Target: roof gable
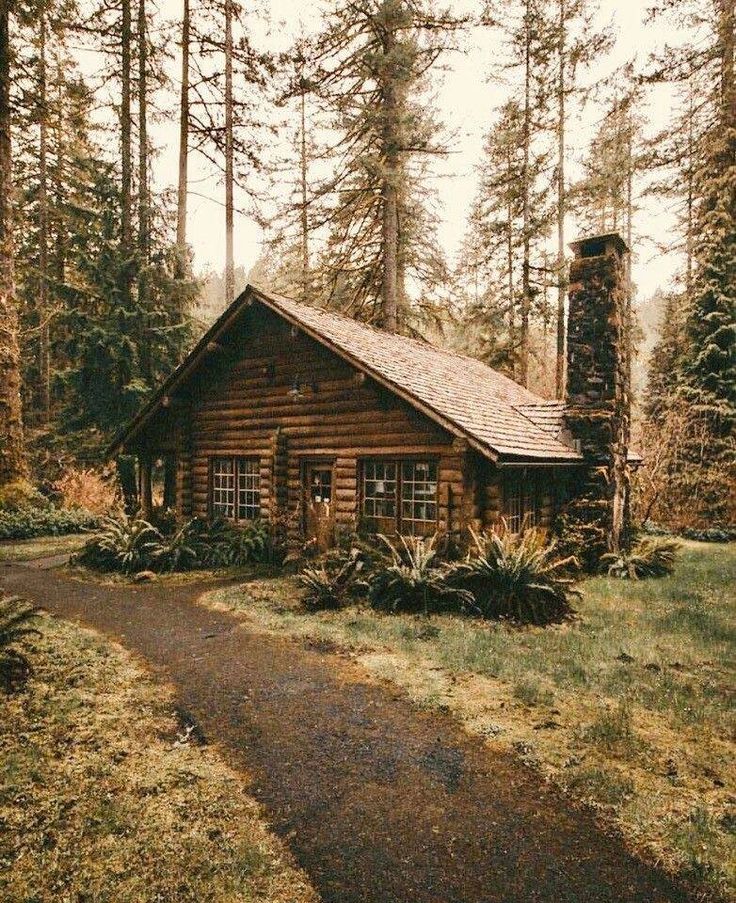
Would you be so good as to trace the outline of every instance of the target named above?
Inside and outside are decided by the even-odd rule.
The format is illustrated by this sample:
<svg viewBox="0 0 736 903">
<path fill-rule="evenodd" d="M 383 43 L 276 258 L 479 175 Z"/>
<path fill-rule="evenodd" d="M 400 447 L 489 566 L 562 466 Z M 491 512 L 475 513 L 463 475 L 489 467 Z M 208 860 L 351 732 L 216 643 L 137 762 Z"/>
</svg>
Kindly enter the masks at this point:
<svg viewBox="0 0 736 903">
<path fill-rule="evenodd" d="M 234 323 L 240 312 L 255 299 L 400 396 L 454 434 L 465 438 L 481 453 L 495 460 L 501 459 L 567 463 L 580 460 L 580 454 L 562 443 L 558 436 L 563 413 L 559 402 L 550 402 L 531 392 L 476 359 L 441 350 L 421 341 L 385 332 L 336 313 L 302 304 L 249 285 L 202 338 L 195 348 L 110 447 L 112 453 L 136 434 L 169 394 L 197 369 L 210 345 Z"/>
</svg>

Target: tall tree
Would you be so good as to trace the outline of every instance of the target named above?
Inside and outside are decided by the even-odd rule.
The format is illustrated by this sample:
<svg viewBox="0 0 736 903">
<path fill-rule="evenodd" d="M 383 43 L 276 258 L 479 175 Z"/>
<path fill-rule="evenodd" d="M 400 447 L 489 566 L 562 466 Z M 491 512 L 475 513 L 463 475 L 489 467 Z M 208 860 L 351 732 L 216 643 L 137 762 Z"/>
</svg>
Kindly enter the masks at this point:
<svg viewBox="0 0 736 903">
<path fill-rule="evenodd" d="M 225 301 L 228 305 L 234 298 L 234 161 L 233 128 L 233 17 L 232 0 L 225 0 L 225 174 Z"/>
<path fill-rule="evenodd" d="M 691 29 L 696 36 L 654 60 L 649 75 L 650 79 L 684 83 L 699 101 L 699 118 L 689 120 L 702 126 L 690 148 L 696 159 L 692 174 L 692 268 L 689 279 L 691 290 L 686 302 L 683 328 L 684 342 L 677 369 L 677 379 L 657 411 L 654 422 L 662 436 L 675 434 L 670 425 L 676 422 L 678 441 L 668 455 L 667 470 L 673 509 L 679 509 L 690 523 L 732 522 L 736 515 L 736 462 L 733 449 L 736 414 L 736 87 L 734 80 L 734 0 L 685 0 L 673 10 L 671 3 L 660 2 L 654 6 L 653 16 L 671 15 L 676 26 Z"/>
<path fill-rule="evenodd" d="M 179 274 L 182 278 L 187 273 L 187 210 L 188 188 L 189 112 L 189 74 L 190 64 L 189 60 L 191 33 L 190 6 L 189 0 L 183 0 L 181 51 L 181 71 L 179 125 L 179 150 L 177 204 L 177 222 L 176 243 L 179 260 Z"/>
<path fill-rule="evenodd" d="M 341 137 L 337 144 L 335 173 L 322 190 L 331 197 L 330 234 L 324 261 L 331 303 L 392 330 L 408 323 L 408 280 L 429 286 L 444 269 L 426 202 L 426 159 L 443 151 L 423 91 L 433 64 L 448 46 L 459 21 L 446 11 L 435 11 L 429 2 L 409 3 L 404 0 L 361 0 L 357 3 L 342 3 L 329 14 L 325 31 L 317 38 L 315 54 L 317 65 L 311 79 L 316 92 L 333 110 L 335 132 Z"/>
<path fill-rule="evenodd" d="M 148 331 L 148 274 L 150 243 L 150 212 L 148 146 L 148 44 L 145 0 L 139 0 L 138 5 L 137 33 L 138 67 L 138 198 L 137 285 L 138 293 L 137 304 L 143 315 L 144 334 Z M 145 339 L 141 343 L 142 356 L 141 361 L 144 378 L 151 380 L 151 362 L 148 353 L 148 343 Z"/>
<path fill-rule="evenodd" d="M 12 191 L 11 122 L 10 92 L 11 78 L 10 11 L 14 4 L 8 0 L 0 0 L 0 486 L 21 478 L 25 475 L 21 394 L 20 353 L 18 329 L 18 313 L 14 289 L 14 262 L 11 201 Z"/>
<path fill-rule="evenodd" d="M 567 125 L 570 108 L 570 100 L 581 93 L 578 83 L 580 69 L 589 67 L 612 46 L 612 36 L 609 29 L 595 27 L 595 14 L 599 6 L 590 0 L 555 0 L 556 16 L 552 14 L 554 51 L 556 71 L 554 90 L 556 109 L 555 126 L 557 148 L 556 161 L 557 290 L 555 395 L 562 399 L 565 389 L 564 381 L 566 352 L 565 302 L 567 293 L 565 223 L 568 207 L 568 187 L 566 177 L 567 149 Z"/>
<path fill-rule="evenodd" d="M 120 118 L 121 166 L 121 209 L 120 232 L 120 252 L 123 263 L 120 275 L 119 292 L 123 308 L 129 311 L 130 303 L 133 248 L 132 250 L 132 141 L 131 114 L 131 52 L 132 40 L 131 7 L 130 0 L 121 0 L 121 26 L 120 30 L 121 64 L 120 76 L 121 86 Z"/>
<path fill-rule="evenodd" d="M 49 307 L 48 286 L 49 277 L 48 268 L 48 178 L 47 160 L 48 130 L 47 41 L 47 23 L 45 10 L 42 5 L 39 12 L 38 104 L 39 138 L 39 270 L 38 278 L 39 286 L 38 304 L 40 315 L 40 349 L 39 362 L 42 417 L 45 424 L 49 423 L 51 412 L 51 357 L 50 330 L 51 312 Z"/>
</svg>

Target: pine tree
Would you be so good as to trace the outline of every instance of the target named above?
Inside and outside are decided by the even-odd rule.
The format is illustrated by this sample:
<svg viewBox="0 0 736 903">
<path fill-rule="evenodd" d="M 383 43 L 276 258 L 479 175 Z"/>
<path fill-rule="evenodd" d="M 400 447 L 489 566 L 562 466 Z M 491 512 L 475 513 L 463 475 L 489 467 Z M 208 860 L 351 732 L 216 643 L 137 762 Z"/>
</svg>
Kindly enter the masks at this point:
<svg viewBox="0 0 736 903">
<path fill-rule="evenodd" d="M 335 131 L 342 137 L 336 149 L 335 175 L 322 190 L 331 200 L 328 244 L 321 263 L 330 303 L 391 330 L 407 326 L 409 318 L 409 284 L 431 288 L 445 270 L 427 200 L 432 196 L 426 189 L 426 158 L 443 151 L 422 90 L 432 66 L 446 47 L 458 21 L 447 12 L 435 12 L 428 3 L 410 4 L 400 0 L 361 0 L 357 3 L 341 4 L 329 15 L 326 29 L 317 40 L 315 55 L 318 65 L 311 78 L 315 91 L 333 111 Z"/>
<path fill-rule="evenodd" d="M 684 313 L 684 345 L 677 372 L 678 380 L 660 410 L 656 412 L 661 433 L 673 436 L 672 423 L 676 421 L 678 442 L 671 449 L 667 471 L 671 495 L 678 497 L 684 516 L 692 523 L 731 522 L 736 518 L 736 456 L 734 452 L 734 424 L 736 420 L 736 85 L 734 75 L 734 0 L 690 0 L 676 10 L 681 23 L 687 24 L 691 16 L 702 22 L 714 22 L 709 41 L 685 45 L 681 52 L 655 61 L 652 79 L 686 81 L 714 86 L 704 97 L 701 134 L 697 143 L 691 186 L 694 199 L 689 212 L 692 219 L 692 258 L 691 291 Z M 669 6 L 654 9 L 657 15 L 670 12 Z"/>
<path fill-rule="evenodd" d="M 20 353 L 18 327 L 18 314 L 14 286 L 14 261 L 11 198 L 12 175 L 10 90 L 11 78 L 10 12 L 13 4 L 5 0 L 0 0 L 0 486 L 22 478 L 25 474 L 21 393 Z"/>
</svg>

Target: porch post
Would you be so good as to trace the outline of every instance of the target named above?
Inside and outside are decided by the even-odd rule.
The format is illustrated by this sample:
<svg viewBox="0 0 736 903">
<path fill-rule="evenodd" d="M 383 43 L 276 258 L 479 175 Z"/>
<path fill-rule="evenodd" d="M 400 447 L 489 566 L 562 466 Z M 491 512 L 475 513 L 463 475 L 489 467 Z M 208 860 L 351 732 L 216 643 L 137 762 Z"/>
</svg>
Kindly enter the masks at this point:
<svg viewBox="0 0 736 903">
<path fill-rule="evenodd" d="M 144 519 L 151 519 L 153 507 L 152 500 L 152 460 L 149 454 L 145 453 L 139 457 L 139 466 L 141 489 L 140 495 L 141 503 L 141 514 Z"/>
<path fill-rule="evenodd" d="M 164 509 L 175 509 L 177 504 L 176 491 L 176 481 L 177 469 L 176 456 L 168 454 L 164 457 L 164 482 L 163 505 Z"/>
</svg>

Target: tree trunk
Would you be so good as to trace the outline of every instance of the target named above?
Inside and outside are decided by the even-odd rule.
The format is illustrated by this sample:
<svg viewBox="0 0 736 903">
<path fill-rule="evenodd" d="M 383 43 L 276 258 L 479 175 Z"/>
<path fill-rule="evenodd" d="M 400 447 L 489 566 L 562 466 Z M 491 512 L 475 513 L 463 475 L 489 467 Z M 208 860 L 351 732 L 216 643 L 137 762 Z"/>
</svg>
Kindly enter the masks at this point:
<svg viewBox="0 0 736 903">
<path fill-rule="evenodd" d="M 130 0 L 122 0 L 122 15 L 121 36 L 122 52 L 121 75 L 121 247 L 122 266 L 120 277 L 120 287 L 121 303 L 126 310 L 130 309 L 132 249 L 131 185 L 132 171 L 131 126 L 131 15 Z"/>
<path fill-rule="evenodd" d="M 233 15 L 232 0 L 225 0 L 225 221 L 226 240 L 225 269 L 225 302 L 227 306 L 233 301 L 235 292 L 234 275 L 234 234 L 233 183 L 234 176 L 233 169 L 233 49 L 232 22 Z"/>
<path fill-rule="evenodd" d="M 558 98 L 558 129 L 557 210 L 557 280 L 556 364 L 555 383 L 555 394 L 558 399 L 564 398 L 565 390 L 565 316 L 566 270 L 565 233 L 566 195 L 565 175 L 566 87 L 565 69 L 566 61 L 566 0 L 559 0 Z"/>
<path fill-rule="evenodd" d="M 143 331 L 140 344 L 141 373 L 150 384 L 152 380 L 152 369 L 150 323 L 148 304 L 148 287 L 147 283 L 150 240 L 150 208 L 148 184 L 147 94 L 147 64 L 148 56 L 145 0 L 139 0 L 137 29 L 138 47 L 138 120 L 139 132 L 138 155 L 138 257 L 137 264 L 138 286 L 138 306 L 141 314 Z"/>
<path fill-rule="evenodd" d="M 512 148 L 507 144 L 507 154 L 506 158 L 507 170 L 507 225 L 506 244 L 508 275 L 508 298 L 509 308 L 508 313 L 509 335 L 509 343 L 512 354 L 512 376 L 516 376 L 516 331 L 515 308 L 514 279 L 514 232 L 512 186 Z"/>
<path fill-rule="evenodd" d="M 55 148 L 56 163 L 53 169 L 53 189 L 54 203 L 57 211 L 63 211 L 65 195 L 63 179 L 64 174 L 65 144 L 64 124 L 65 118 L 64 85 L 64 77 L 62 65 L 58 63 L 56 69 L 57 88 L 56 105 L 56 115 L 54 119 L 53 129 Z M 53 272 L 57 285 L 63 286 L 66 275 L 67 238 L 62 217 L 55 236 Z"/>
<path fill-rule="evenodd" d="M 38 86 L 39 128 L 39 234 L 38 310 L 40 323 L 39 366 L 39 375 L 41 422 L 47 425 L 50 419 L 51 395 L 50 332 L 50 319 L 51 315 L 48 298 L 48 193 L 47 152 L 48 138 L 47 117 L 48 111 L 46 49 L 46 21 L 45 10 L 41 7 L 40 14 L 39 68 Z"/>
<path fill-rule="evenodd" d="M 387 24 L 384 40 L 384 56 L 390 62 L 384 78 L 383 91 L 382 161 L 383 167 L 381 192 L 382 198 L 382 252 L 383 262 L 382 285 L 382 325 L 388 332 L 396 332 L 398 325 L 398 248 L 399 234 L 398 211 L 399 145 L 398 127 L 399 109 L 392 58 L 395 51 L 395 37 L 390 23 Z"/>
<path fill-rule="evenodd" d="M 529 325 L 531 305 L 530 264 L 531 245 L 530 224 L 530 152 L 531 130 L 531 11 L 527 0 L 525 15 L 525 93 L 523 131 L 523 163 L 522 182 L 523 204 L 523 254 L 521 320 L 520 351 L 520 383 L 528 387 L 529 373 Z"/>
<path fill-rule="evenodd" d="M 301 199 L 300 215 L 301 239 L 302 301 L 306 303 L 309 299 L 310 292 L 309 237 L 308 206 L 308 189 L 307 180 L 308 172 L 306 126 L 306 86 L 302 76 L 300 99 L 301 103 L 300 114 L 300 177 Z"/>
<path fill-rule="evenodd" d="M 632 400 L 631 393 L 634 348 L 633 343 L 633 298 L 632 267 L 633 217 L 634 143 L 634 121 L 631 108 L 629 106 L 626 125 L 627 133 L 627 142 L 626 203 L 626 240 L 629 251 L 625 258 L 626 276 L 625 342 L 627 389 L 627 412 L 630 417 Z"/>
<path fill-rule="evenodd" d="M 735 0 L 720 0 L 719 31 L 719 39 L 721 58 L 721 91 L 722 125 L 724 129 L 736 129 L 736 86 L 734 53 L 736 40 L 735 32 L 736 8 Z M 730 144 L 732 148 L 734 143 L 732 138 Z"/>
<path fill-rule="evenodd" d="M 188 171 L 189 97 L 189 63 L 190 41 L 190 15 L 189 0 L 184 0 L 182 24 L 182 61 L 181 72 L 179 150 L 176 241 L 177 247 L 177 276 L 183 279 L 188 270 L 186 233 L 187 227 Z"/>
<path fill-rule="evenodd" d="M 694 131 L 694 103 L 693 90 L 691 85 L 689 97 L 688 122 L 687 179 L 686 204 L 686 300 L 688 304 L 692 297 L 693 289 L 694 243 L 694 176 L 695 168 Z"/>
<path fill-rule="evenodd" d="M 14 264 L 12 234 L 11 187 L 10 58 L 9 12 L 13 3 L 9 0 L 0 0 L 0 486 L 25 476 L 22 417 L 19 333 L 19 317 L 14 292 Z"/>
</svg>

